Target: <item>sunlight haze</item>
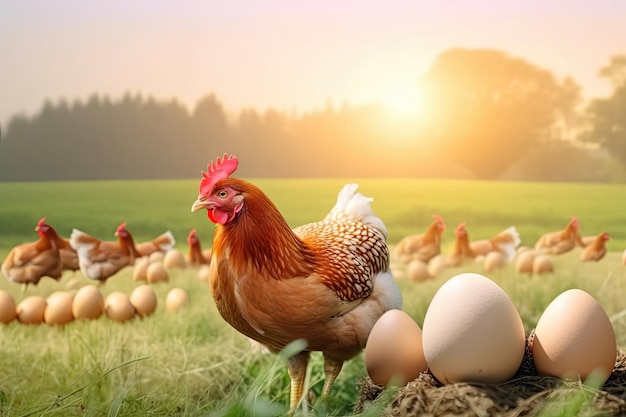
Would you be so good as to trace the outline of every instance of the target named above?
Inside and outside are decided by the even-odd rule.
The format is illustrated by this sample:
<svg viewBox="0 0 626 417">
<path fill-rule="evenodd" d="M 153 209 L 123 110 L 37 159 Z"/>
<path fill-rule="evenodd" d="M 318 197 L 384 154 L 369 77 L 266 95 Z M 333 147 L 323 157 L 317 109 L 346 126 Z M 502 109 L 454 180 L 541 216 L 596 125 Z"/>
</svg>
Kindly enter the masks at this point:
<svg viewBox="0 0 626 417">
<path fill-rule="evenodd" d="M 329 101 L 336 106 L 379 102 L 402 111 L 418 112 L 422 106 L 418 82 L 439 53 L 453 47 L 499 49 L 551 71 L 559 78 L 570 76 L 581 86 L 584 98 L 603 96 L 611 89 L 596 73 L 613 55 L 626 52 L 626 3 L 615 1 L 510 1 L 412 1 L 406 0 L 325 2 L 273 0 L 258 2 L 237 0 L 226 2 L 184 0 L 175 2 L 157 1 L 54 1 L 24 0 L 0 4 L 0 49 L 3 53 L 0 68 L 0 121 L 3 125 L 15 114 L 33 115 L 46 100 L 85 100 L 94 92 L 116 98 L 129 91 L 165 100 L 176 99 L 192 108 L 199 98 L 212 92 L 232 112 L 248 106 L 262 110 L 270 108 L 299 113 L 324 107 Z"/>
</svg>

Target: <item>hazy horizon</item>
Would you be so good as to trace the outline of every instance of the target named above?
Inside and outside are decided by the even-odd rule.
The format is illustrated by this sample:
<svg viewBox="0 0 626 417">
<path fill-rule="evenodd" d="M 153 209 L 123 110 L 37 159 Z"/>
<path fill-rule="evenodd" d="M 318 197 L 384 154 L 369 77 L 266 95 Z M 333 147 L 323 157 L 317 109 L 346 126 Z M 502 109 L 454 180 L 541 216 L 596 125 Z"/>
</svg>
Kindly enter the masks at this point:
<svg viewBox="0 0 626 417">
<path fill-rule="evenodd" d="M 118 98 L 129 91 L 165 100 L 174 98 L 191 108 L 205 94 L 214 93 L 227 109 L 235 111 L 245 107 L 301 112 L 323 107 L 329 98 L 337 105 L 379 102 L 393 106 L 418 106 L 418 78 L 426 72 L 438 54 L 452 47 L 499 49 L 553 72 L 559 78 L 570 76 L 581 86 L 584 99 L 609 94 L 610 86 L 596 75 L 600 67 L 606 65 L 612 55 L 626 52 L 626 3 L 603 0 L 592 2 L 557 1 L 546 4 L 537 0 L 522 2 L 484 0 L 433 2 L 408 0 L 324 2 L 273 0 L 262 2 L 185 0 L 177 2 L 132 1 L 59 1 L 27 0 L 0 4 L 0 49 L 3 53 L 0 68 L 0 124 L 19 113 L 34 114 L 46 100 L 84 100 L 94 93 Z"/>
</svg>

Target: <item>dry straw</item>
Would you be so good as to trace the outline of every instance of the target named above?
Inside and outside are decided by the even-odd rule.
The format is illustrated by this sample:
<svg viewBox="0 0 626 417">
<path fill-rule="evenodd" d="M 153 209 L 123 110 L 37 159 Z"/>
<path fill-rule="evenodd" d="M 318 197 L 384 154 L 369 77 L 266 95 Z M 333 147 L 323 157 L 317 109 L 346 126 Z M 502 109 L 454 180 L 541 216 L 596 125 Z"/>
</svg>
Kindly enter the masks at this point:
<svg viewBox="0 0 626 417">
<path fill-rule="evenodd" d="M 428 372 L 424 372 L 417 378 L 399 390 L 396 396 L 384 411 L 383 416 L 387 417 L 414 416 L 437 417 L 450 416 L 473 417 L 478 416 L 491 417 L 496 416 L 507 417 L 530 416 L 571 416 L 626 415 L 626 353 L 620 351 L 612 374 L 600 390 L 576 381 L 567 381 L 556 378 L 539 376 L 533 364 L 531 350 L 533 334 L 528 337 L 523 362 L 514 378 L 504 383 L 498 384 L 458 383 L 443 385 Z M 382 392 L 383 388 L 373 384 L 369 378 L 359 381 L 360 398 L 354 411 L 361 412 L 367 404 L 376 400 Z"/>
</svg>

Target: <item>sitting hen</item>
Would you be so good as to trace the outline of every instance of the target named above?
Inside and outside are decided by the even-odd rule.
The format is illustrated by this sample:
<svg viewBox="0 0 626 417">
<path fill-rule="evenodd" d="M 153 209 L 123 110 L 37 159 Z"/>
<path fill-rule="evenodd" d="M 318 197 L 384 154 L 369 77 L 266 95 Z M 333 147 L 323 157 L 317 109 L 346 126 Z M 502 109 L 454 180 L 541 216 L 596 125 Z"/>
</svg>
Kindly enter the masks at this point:
<svg viewBox="0 0 626 417">
<path fill-rule="evenodd" d="M 413 260 L 419 260 L 425 263 L 429 262 L 433 258 L 441 253 L 441 236 L 446 227 L 445 223 L 442 217 L 438 215 L 433 215 L 433 221 L 429 226 L 426 231 L 422 234 L 406 236 L 399 242 L 395 249 L 395 253 L 401 261 L 408 263 Z"/>
<path fill-rule="evenodd" d="M 277 208 L 258 187 L 241 179 L 228 177 L 237 169 L 238 158 L 225 156 L 210 164 L 200 183 L 198 199 L 193 203 L 192 212 L 206 208 L 209 220 L 217 224 L 214 233 L 209 281 L 217 308 L 224 319 L 238 331 L 264 345 L 272 352 L 278 352 L 292 341 L 303 338 L 307 344 L 306 349 L 288 359 L 288 372 L 291 379 L 290 407 L 293 411 L 301 400 L 310 352 L 323 351 L 325 379 L 322 395 L 327 395 L 344 362 L 361 352 L 376 321 L 387 310 L 401 308 L 401 294 L 389 271 L 389 251 L 386 242 L 387 230 L 380 218 L 376 217 L 370 207 L 371 199 L 356 192 L 357 184 L 346 185 L 339 193 L 337 203 L 322 221 L 304 225 L 292 230 Z"/>
<path fill-rule="evenodd" d="M 516 251 L 521 242 L 519 234 L 515 226 L 511 226 L 489 239 L 483 239 L 470 242 L 470 247 L 472 251 L 476 256 L 485 255 L 494 251 L 502 253 L 507 261 L 515 259 Z"/>
<path fill-rule="evenodd" d="M 38 241 L 20 244 L 11 249 L 0 268 L 2 272 L 9 281 L 24 284 L 24 289 L 30 284 L 37 285 L 42 278 L 47 276 L 57 280 L 61 279 L 63 268 L 63 264 L 55 237 L 56 233 L 52 228 L 45 224 L 45 217 L 39 220 L 35 230 L 39 236 Z"/>
<path fill-rule="evenodd" d="M 125 267 L 133 265 L 136 258 L 140 257 L 135 247 L 133 237 L 126 228 L 126 223 L 122 223 L 118 227 L 114 235 L 118 237 L 118 241 L 104 241 L 74 228 L 70 238 L 70 244 L 76 251 L 78 255 L 80 270 L 87 276 L 92 279 L 104 283 L 109 278 Z"/>
<path fill-rule="evenodd" d="M 576 217 L 572 217 L 570 221 L 563 230 L 544 234 L 538 240 L 535 245 L 535 249 L 547 254 L 558 255 L 571 251 L 577 246 L 586 246 L 581 241 L 579 232 L 580 226 L 578 219 Z"/>
<path fill-rule="evenodd" d="M 155 252 L 160 252 L 165 253 L 174 248 L 176 242 L 172 232 L 168 230 L 150 241 L 135 244 L 137 251 L 141 257 L 150 255 Z"/>
</svg>

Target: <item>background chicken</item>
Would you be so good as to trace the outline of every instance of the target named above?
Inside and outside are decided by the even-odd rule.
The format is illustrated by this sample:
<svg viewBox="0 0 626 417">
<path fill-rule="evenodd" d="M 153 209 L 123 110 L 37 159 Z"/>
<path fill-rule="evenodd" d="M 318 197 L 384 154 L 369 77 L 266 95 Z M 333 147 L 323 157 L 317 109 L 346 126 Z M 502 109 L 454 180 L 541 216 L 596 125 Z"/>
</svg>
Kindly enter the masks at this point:
<svg viewBox="0 0 626 417">
<path fill-rule="evenodd" d="M 445 266 L 450 267 L 456 267 L 460 266 L 468 260 L 473 260 L 477 255 L 471 250 L 469 235 L 466 229 L 465 230 L 466 223 L 460 223 L 455 231 L 455 242 L 451 251 L 445 259 Z"/>
<path fill-rule="evenodd" d="M 80 269 L 85 275 L 94 280 L 104 282 L 113 275 L 123 268 L 127 266 L 133 265 L 136 258 L 140 257 L 135 247 L 133 237 L 126 228 L 126 223 L 122 223 L 118 227 L 114 235 L 119 239 L 116 241 L 104 241 L 83 232 L 77 229 L 73 229 L 70 239 L 70 246 L 75 249 L 78 255 Z"/>
<path fill-rule="evenodd" d="M 276 207 L 259 188 L 243 180 L 228 177 L 237 169 L 237 158 L 225 156 L 209 166 L 200 183 L 199 195 L 191 210 L 207 209 L 208 219 L 217 224 L 214 234 L 210 272 L 210 284 L 217 309 L 225 320 L 243 334 L 263 344 L 272 352 L 277 352 L 296 339 L 305 339 L 307 348 L 288 359 L 288 372 L 291 379 L 290 405 L 293 410 L 301 399 L 310 351 L 323 351 L 325 380 L 321 395 L 328 394 L 345 361 L 357 355 L 364 347 L 374 322 L 387 310 L 401 307 L 401 293 L 389 272 L 389 253 L 386 241 L 387 229 L 370 208 L 371 199 L 357 193 L 355 184 L 346 185 L 340 192 L 336 204 L 323 221 L 302 226 L 292 230 Z"/>
<path fill-rule="evenodd" d="M 174 237 L 171 231 L 166 231 L 151 241 L 139 243 L 135 245 L 136 249 L 140 256 L 148 256 L 155 252 L 160 252 L 165 253 L 174 248 L 176 242 Z"/>
<path fill-rule="evenodd" d="M 521 242 L 519 234 L 515 226 L 511 226 L 489 239 L 478 240 L 470 242 L 470 249 L 476 256 L 481 255 L 486 255 L 490 252 L 495 251 L 500 252 L 505 255 L 505 260 L 510 261 L 515 258 L 517 249 Z"/>
<path fill-rule="evenodd" d="M 39 236 L 38 240 L 34 242 L 24 243 L 12 248 L 3 262 L 0 268 L 2 272 L 9 281 L 19 283 L 25 284 L 25 287 L 30 284 L 37 285 L 42 277 L 47 276 L 56 280 L 61 279 L 63 268 L 63 264 L 60 256 L 55 237 L 56 233 L 52 228 L 45 224 L 45 218 L 41 218 L 35 229 Z"/>
<path fill-rule="evenodd" d="M 44 223 L 38 227 L 44 226 L 48 229 L 47 233 L 56 243 L 62 263 L 63 267 L 62 269 L 65 270 L 75 271 L 79 270 L 79 266 L 78 257 L 76 252 L 71 246 L 68 239 L 61 237 L 52 226 L 46 223 Z M 45 218 L 40 220 L 40 223 L 45 222 Z"/>
<path fill-rule="evenodd" d="M 438 215 L 433 215 L 434 220 L 423 234 L 407 236 L 399 242 L 394 251 L 396 256 L 403 262 L 407 263 L 413 260 L 419 260 L 426 263 L 431 259 L 441 253 L 441 236 L 445 229 L 445 221 Z"/>
<path fill-rule="evenodd" d="M 203 252 L 200 240 L 197 236 L 197 229 L 192 229 L 189 233 L 187 238 L 187 242 L 189 247 L 189 251 L 187 257 L 187 261 L 189 265 L 193 266 L 208 265 L 210 262 L 211 254 L 211 250 L 209 249 Z"/>
<path fill-rule="evenodd" d="M 535 248 L 543 253 L 556 255 L 565 253 L 573 249 L 578 245 L 580 245 L 579 228 L 580 228 L 578 219 L 576 217 L 572 217 L 570 221 L 562 231 L 548 233 L 541 236 L 535 244 Z"/>
<path fill-rule="evenodd" d="M 606 244 L 610 239 L 610 234 L 606 232 L 602 232 L 595 237 L 594 241 L 586 246 L 581 253 L 580 257 L 581 261 L 599 261 L 605 256 L 607 251 Z"/>
</svg>

